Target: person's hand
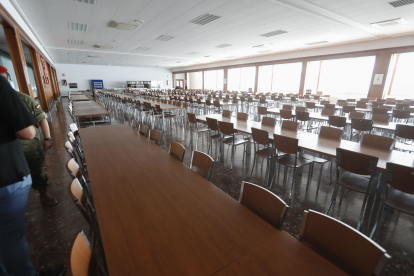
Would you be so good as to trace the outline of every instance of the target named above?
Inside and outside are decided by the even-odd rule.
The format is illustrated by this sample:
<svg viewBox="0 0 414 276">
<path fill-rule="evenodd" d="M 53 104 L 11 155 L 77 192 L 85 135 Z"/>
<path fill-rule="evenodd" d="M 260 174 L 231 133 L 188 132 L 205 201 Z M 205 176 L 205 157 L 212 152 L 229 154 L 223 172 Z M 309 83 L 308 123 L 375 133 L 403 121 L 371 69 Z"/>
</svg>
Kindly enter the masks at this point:
<svg viewBox="0 0 414 276">
<path fill-rule="evenodd" d="M 52 142 L 45 140 L 43 142 L 43 148 L 44 152 L 45 152 L 51 148 L 53 144 Z"/>
</svg>

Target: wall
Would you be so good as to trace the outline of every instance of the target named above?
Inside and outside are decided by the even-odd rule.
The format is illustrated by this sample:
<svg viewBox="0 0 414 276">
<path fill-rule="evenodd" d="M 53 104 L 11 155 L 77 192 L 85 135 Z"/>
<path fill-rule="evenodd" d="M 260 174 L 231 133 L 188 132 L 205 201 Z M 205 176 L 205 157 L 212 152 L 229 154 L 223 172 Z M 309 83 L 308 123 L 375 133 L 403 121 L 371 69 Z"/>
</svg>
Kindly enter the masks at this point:
<svg viewBox="0 0 414 276">
<path fill-rule="evenodd" d="M 111 88 L 115 87 L 119 88 L 126 87 L 126 81 L 135 81 L 154 80 L 163 81 L 163 88 L 172 88 L 172 74 L 171 69 L 151 67 L 133 67 L 113 66 L 91 65 L 63 64 L 56 64 L 57 75 L 60 91 L 62 96 L 67 96 L 69 88 L 69 86 L 62 86 L 61 84 L 63 79 L 67 80 L 67 83 L 78 83 L 78 90 L 92 89 L 91 82 L 92 79 L 103 80 L 104 84 L 104 88 Z M 165 85 L 167 80 L 169 81 L 169 85 Z M 61 76 L 63 72 L 66 76 Z"/>
</svg>

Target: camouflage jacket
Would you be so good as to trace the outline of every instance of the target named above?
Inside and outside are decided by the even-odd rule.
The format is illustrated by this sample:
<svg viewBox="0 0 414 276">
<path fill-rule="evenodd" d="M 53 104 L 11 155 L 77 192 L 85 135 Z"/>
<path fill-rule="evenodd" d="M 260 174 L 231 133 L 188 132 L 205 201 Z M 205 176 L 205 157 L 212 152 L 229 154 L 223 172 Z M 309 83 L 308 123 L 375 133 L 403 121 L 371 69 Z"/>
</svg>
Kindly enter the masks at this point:
<svg viewBox="0 0 414 276">
<path fill-rule="evenodd" d="M 38 123 L 42 120 L 47 118 L 46 114 L 38 103 L 28 95 L 24 93 L 20 92 L 16 92 L 31 115 L 33 116 L 37 123 Z M 40 139 L 40 135 L 37 129 L 36 130 L 36 135 L 34 139 L 30 140 L 20 140 L 21 142 L 22 148 L 24 152 L 31 151 L 35 150 L 36 148 L 39 144 Z"/>
</svg>

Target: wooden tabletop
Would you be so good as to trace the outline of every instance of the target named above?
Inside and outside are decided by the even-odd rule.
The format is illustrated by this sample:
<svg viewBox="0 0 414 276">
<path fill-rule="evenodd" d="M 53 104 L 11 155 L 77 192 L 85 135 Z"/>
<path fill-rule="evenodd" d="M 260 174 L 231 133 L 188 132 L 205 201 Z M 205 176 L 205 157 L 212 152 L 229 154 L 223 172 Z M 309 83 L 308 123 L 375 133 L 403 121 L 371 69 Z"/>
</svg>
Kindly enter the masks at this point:
<svg viewBox="0 0 414 276">
<path fill-rule="evenodd" d="M 128 126 L 123 124 L 95 128 L 79 129 L 88 166 L 89 176 L 109 271 L 110 275 L 186 275 L 212 275 L 244 256 L 271 242 L 272 246 L 268 248 L 269 254 L 265 256 L 268 263 L 280 258 L 285 258 L 276 271 L 291 271 L 291 274 L 315 272 L 323 268 L 328 270 L 331 275 L 342 275 L 342 271 L 298 241 L 286 234 L 282 234 L 236 201 L 163 150 Z M 285 239 L 288 240 L 281 251 L 278 246 Z M 288 256 L 285 250 L 291 251 Z"/>
<path fill-rule="evenodd" d="M 176 106 L 171 104 L 167 104 L 150 100 L 147 100 L 139 99 L 139 101 L 144 102 L 151 103 L 151 105 L 155 107 L 155 105 L 160 105 L 161 110 L 167 110 L 180 109 L 184 109 L 184 107 L 182 106 Z"/>
<path fill-rule="evenodd" d="M 83 95 L 73 95 L 72 97 L 71 95 L 71 100 L 74 101 L 89 101 L 89 98 L 87 96 Z"/>
<path fill-rule="evenodd" d="M 68 94 L 73 95 L 84 95 L 82 94 L 84 93 L 80 92 L 76 91 L 78 92 L 71 92 Z"/>
<path fill-rule="evenodd" d="M 112 113 L 106 109 L 95 102 L 93 101 L 89 101 L 87 102 L 75 102 L 73 106 L 74 108 L 75 117 L 83 117 L 96 116 L 109 115 Z"/>
</svg>

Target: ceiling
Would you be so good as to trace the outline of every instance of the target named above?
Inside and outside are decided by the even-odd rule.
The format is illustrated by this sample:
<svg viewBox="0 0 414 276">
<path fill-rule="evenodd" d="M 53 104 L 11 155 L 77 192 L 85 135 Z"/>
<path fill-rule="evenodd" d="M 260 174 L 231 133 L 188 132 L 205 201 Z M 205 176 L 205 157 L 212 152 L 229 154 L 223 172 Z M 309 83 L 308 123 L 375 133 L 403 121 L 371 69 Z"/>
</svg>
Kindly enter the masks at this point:
<svg viewBox="0 0 414 276">
<path fill-rule="evenodd" d="M 166 67 L 171 68 L 285 51 L 291 51 L 371 39 L 378 39 L 411 34 L 414 30 L 414 4 L 396 8 L 386 4 L 391 0 L 208 0 L 96 0 L 95 4 L 83 3 L 94 0 L 10 0 L 18 5 L 41 41 L 56 63 L 92 64 L 101 65 Z M 404 18 L 409 24 L 391 26 L 382 28 L 372 27 L 370 23 L 393 19 Z M 115 29 L 107 26 L 110 21 L 138 24 L 142 26 L 133 31 Z M 204 25 L 195 24 L 188 22 L 206 13 L 221 17 Z M 87 32 L 81 31 L 69 30 L 69 22 L 88 24 Z M 287 33 L 266 37 L 260 35 L 281 29 Z M 169 41 L 156 40 L 162 35 L 173 36 Z M 82 41 L 82 45 L 68 44 L 69 39 Z M 109 46 L 115 49 L 96 49 L 93 45 Z M 328 43 L 312 45 L 307 44 L 326 40 Z M 231 45 L 224 47 L 215 47 L 223 44 Z"/>
</svg>

